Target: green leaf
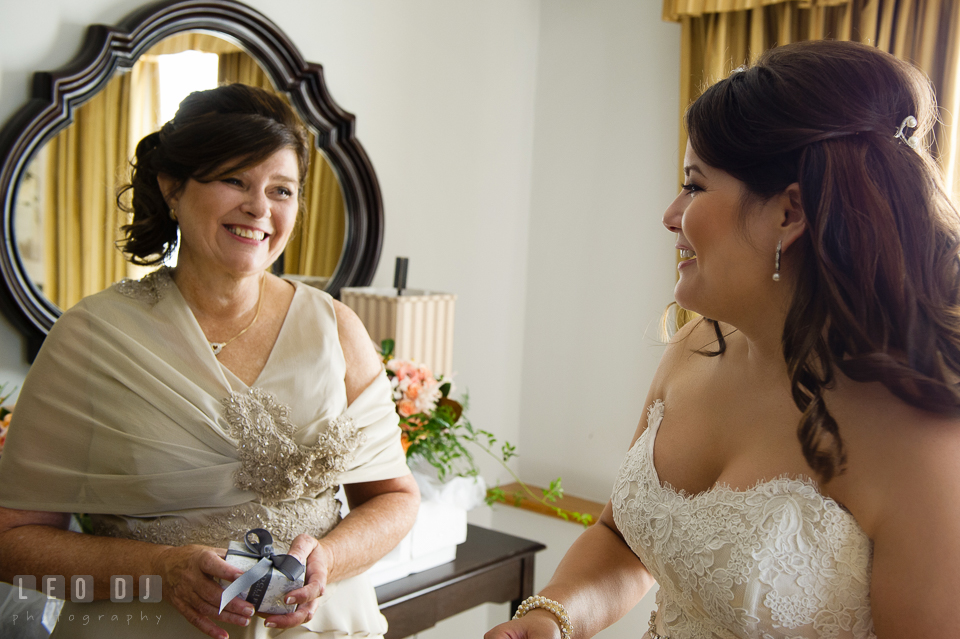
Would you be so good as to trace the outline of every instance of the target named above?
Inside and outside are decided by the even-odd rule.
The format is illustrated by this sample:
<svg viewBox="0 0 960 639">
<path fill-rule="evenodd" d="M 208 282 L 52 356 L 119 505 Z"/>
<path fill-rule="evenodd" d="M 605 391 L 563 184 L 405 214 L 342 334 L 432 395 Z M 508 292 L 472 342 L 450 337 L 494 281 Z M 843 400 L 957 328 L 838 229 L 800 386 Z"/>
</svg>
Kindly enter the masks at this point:
<svg viewBox="0 0 960 639">
<path fill-rule="evenodd" d="M 93 534 L 93 528 L 91 519 L 89 514 L 78 513 L 73 516 L 75 516 L 80 526 L 81 530 L 84 534 Z"/>
<path fill-rule="evenodd" d="M 394 352 L 395 344 L 395 340 L 388 338 L 381 341 L 381 354 L 384 360 L 392 358 Z"/>
<path fill-rule="evenodd" d="M 504 491 L 501 487 L 497 486 L 488 490 L 486 498 L 486 504 L 491 505 L 495 502 L 506 503 L 506 495 Z"/>
</svg>

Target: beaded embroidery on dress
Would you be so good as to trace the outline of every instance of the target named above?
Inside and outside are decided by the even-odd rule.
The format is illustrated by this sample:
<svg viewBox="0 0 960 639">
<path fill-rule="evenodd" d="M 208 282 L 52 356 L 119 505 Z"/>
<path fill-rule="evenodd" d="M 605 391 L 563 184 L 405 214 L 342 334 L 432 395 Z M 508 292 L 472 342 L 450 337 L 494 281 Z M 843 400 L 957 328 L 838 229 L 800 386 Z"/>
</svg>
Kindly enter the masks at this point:
<svg viewBox="0 0 960 639">
<path fill-rule="evenodd" d="M 740 492 L 720 485 L 693 496 L 661 484 L 653 462 L 654 441 L 665 410 L 660 399 L 648 411 L 648 427 L 626 455 L 612 494 L 615 521 L 628 544 L 659 583 L 657 620 L 650 629 L 667 639 L 726 639 L 744 637 L 767 639 L 875 639 L 869 600 L 872 544 L 852 516 L 834 501 L 821 495 L 811 480 L 781 477 Z"/>
<path fill-rule="evenodd" d="M 172 277 L 172 268 L 163 266 L 137 280 L 125 278 L 115 284 L 116 290 L 128 297 L 142 301 L 152 306 L 159 302 L 167 290 L 174 285 Z"/>
<path fill-rule="evenodd" d="M 235 476 L 235 483 L 240 489 L 256 491 L 261 499 L 269 502 L 315 495 L 330 488 L 347 468 L 355 450 L 362 444 L 365 436 L 357 430 L 351 417 L 340 416 L 333 419 L 314 445 L 306 446 L 295 442 L 296 427 L 288 420 L 289 408 L 281 403 L 271 394 L 257 388 L 252 388 L 244 393 L 235 392 L 223 400 L 225 416 L 231 427 L 231 433 L 238 441 L 239 458 L 241 465 Z"/>
</svg>

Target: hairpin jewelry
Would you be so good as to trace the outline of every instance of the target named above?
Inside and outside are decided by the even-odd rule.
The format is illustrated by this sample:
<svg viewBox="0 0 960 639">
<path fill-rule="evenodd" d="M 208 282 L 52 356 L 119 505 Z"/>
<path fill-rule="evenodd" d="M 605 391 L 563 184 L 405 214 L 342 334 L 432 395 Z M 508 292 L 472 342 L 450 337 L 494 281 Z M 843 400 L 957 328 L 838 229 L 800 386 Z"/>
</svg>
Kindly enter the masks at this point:
<svg viewBox="0 0 960 639">
<path fill-rule="evenodd" d="M 916 149 L 919 145 L 920 141 L 918 137 L 914 135 L 908 137 L 905 133 L 905 128 L 913 128 L 917 127 L 918 123 L 916 119 L 913 115 L 908 115 L 901 123 L 894 137 L 898 138 L 911 148 Z"/>
</svg>

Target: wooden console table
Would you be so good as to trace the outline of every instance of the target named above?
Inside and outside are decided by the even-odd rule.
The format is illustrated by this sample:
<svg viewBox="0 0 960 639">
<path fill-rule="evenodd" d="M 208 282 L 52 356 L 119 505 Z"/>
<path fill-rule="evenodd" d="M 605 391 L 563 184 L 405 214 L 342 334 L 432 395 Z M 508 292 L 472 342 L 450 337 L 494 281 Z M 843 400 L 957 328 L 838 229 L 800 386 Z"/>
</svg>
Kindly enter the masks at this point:
<svg viewBox="0 0 960 639">
<path fill-rule="evenodd" d="M 546 548 L 544 544 L 476 526 L 469 525 L 466 542 L 458 546 L 455 561 L 377 587 L 376 591 L 381 611 L 390 623 L 385 639 L 402 639 L 434 626 L 437 622 L 481 604 L 489 602 L 502 603 L 511 601 L 511 615 L 523 599 L 533 594 L 533 581 L 535 553 Z"/>
</svg>

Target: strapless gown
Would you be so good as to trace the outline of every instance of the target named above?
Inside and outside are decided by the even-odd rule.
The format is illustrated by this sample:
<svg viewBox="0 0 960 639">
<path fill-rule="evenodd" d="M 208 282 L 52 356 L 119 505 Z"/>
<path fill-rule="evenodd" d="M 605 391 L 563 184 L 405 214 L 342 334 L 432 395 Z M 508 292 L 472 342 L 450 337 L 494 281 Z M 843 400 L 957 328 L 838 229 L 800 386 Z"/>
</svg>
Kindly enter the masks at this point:
<svg viewBox="0 0 960 639">
<path fill-rule="evenodd" d="M 648 427 L 628 453 L 622 465 L 612 495 L 615 521 L 627 542 L 659 584 L 657 613 L 651 619 L 649 636 L 676 639 L 711 639 L 758 638 L 762 639 L 875 638 L 869 599 L 872 544 L 850 513 L 833 500 L 820 494 L 812 480 L 780 477 L 741 491 L 720 485 L 693 496 L 661 483 L 653 461 L 654 442 L 665 411 L 660 399 L 648 411 Z"/>
</svg>

